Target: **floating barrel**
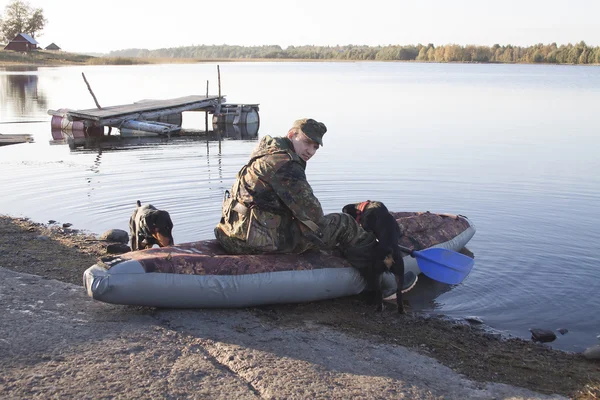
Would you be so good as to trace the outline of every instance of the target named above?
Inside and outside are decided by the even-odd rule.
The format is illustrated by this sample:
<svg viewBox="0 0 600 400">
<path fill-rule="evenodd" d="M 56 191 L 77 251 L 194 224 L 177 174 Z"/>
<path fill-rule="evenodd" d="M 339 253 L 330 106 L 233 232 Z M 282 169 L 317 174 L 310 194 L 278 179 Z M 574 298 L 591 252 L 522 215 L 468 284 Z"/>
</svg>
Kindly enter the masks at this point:
<svg viewBox="0 0 600 400">
<path fill-rule="evenodd" d="M 51 132 L 53 140 L 62 140 L 67 138 L 63 133 L 61 129 L 58 129 L 53 127 L 52 129 L 51 127 Z"/>
<path fill-rule="evenodd" d="M 69 137 L 85 137 L 85 127 L 83 121 L 69 121 L 67 117 L 61 117 L 56 115 L 52 117 L 51 124 L 51 128 L 54 130 L 59 130 Z"/>
<path fill-rule="evenodd" d="M 250 123 L 248 124 L 237 125 L 229 124 L 222 124 L 214 125 L 214 130 L 218 133 L 224 138 L 237 139 L 252 139 L 258 137 L 258 133 L 259 123 Z"/>
<path fill-rule="evenodd" d="M 53 138 L 60 136 L 55 131 L 61 130 L 63 138 L 84 138 L 90 136 L 102 136 L 104 133 L 104 127 L 85 127 L 83 121 L 70 121 L 66 112 L 60 115 L 53 115 L 51 121 L 51 128 L 53 132 Z M 57 110 L 60 112 L 64 110 Z"/>
<path fill-rule="evenodd" d="M 213 116 L 213 126 L 225 124 L 230 125 L 239 125 L 254 124 L 259 125 L 260 121 L 258 111 L 258 107 L 255 105 L 232 105 L 222 104 L 219 112 L 215 113 Z"/>
</svg>

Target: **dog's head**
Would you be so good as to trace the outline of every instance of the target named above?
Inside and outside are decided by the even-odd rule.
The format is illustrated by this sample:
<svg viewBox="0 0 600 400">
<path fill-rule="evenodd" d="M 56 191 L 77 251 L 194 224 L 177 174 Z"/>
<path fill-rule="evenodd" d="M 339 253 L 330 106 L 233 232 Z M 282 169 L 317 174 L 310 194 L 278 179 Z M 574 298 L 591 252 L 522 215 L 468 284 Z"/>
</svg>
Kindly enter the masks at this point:
<svg viewBox="0 0 600 400">
<path fill-rule="evenodd" d="M 348 204 L 342 208 L 342 212 L 350 215 L 366 230 L 375 233 L 377 237 L 386 228 L 381 224 L 390 223 L 390 219 L 394 225 L 395 221 L 384 204 L 378 201 L 372 201 L 368 200 L 363 202 Z"/>
<path fill-rule="evenodd" d="M 173 224 L 168 212 L 163 210 L 151 210 L 145 217 L 146 224 L 152 236 L 158 243 L 160 247 L 166 247 L 174 244 L 174 240 L 172 234 Z"/>
<path fill-rule="evenodd" d="M 357 216 L 357 209 L 360 204 L 361 203 L 351 203 L 353 204 L 349 204 L 345 205 L 342 209 L 342 212 L 351 215 L 355 220 Z"/>
<path fill-rule="evenodd" d="M 398 255 L 395 251 L 395 246 L 398 242 L 400 235 L 400 229 L 396 221 L 387 208 L 382 202 L 376 201 L 367 201 L 365 202 L 349 204 L 343 207 L 342 212 L 350 215 L 357 220 L 364 229 L 375 234 L 381 247 L 378 252 L 378 259 L 384 260 L 385 267 L 389 268 L 397 261 Z"/>
</svg>

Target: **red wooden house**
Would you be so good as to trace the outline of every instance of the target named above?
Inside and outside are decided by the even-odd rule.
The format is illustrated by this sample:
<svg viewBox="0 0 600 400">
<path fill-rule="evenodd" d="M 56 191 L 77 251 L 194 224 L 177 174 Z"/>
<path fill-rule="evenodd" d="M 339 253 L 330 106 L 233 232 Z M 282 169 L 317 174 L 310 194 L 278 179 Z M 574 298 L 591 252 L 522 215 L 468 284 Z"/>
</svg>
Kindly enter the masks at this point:
<svg viewBox="0 0 600 400">
<path fill-rule="evenodd" d="M 38 42 L 29 35 L 24 33 L 19 33 L 16 37 L 7 44 L 4 49 L 6 50 L 23 51 L 29 51 L 37 49 Z"/>
</svg>

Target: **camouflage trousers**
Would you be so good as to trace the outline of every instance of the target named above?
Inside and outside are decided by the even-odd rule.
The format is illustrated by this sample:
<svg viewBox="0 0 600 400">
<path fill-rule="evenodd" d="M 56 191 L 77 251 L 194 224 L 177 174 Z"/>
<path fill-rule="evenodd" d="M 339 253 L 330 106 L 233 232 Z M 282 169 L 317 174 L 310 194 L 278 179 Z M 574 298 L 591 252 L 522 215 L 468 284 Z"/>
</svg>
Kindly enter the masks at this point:
<svg viewBox="0 0 600 400">
<path fill-rule="evenodd" d="M 337 247 L 341 250 L 345 258 L 356 268 L 368 268 L 372 260 L 373 252 L 377 242 L 373 234 L 364 230 L 351 215 L 343 213 L 332 213 L 324 216 L 318 224 L 322 235 L 318 236 L 313 234 L 305 235 L 300 227 L 299 222 L 285 227 L 286 231 L 281 234 L 289 239 L 282 242 L 281 247 L 271 253 L 300 253 L 310 250 L 330 250 Z M 229 254 L 252 254 L 265 253 L 249 246 L 246 241 L 227 236 L 217 225 L 215 229 L 215 237 Z"/>
</svg>

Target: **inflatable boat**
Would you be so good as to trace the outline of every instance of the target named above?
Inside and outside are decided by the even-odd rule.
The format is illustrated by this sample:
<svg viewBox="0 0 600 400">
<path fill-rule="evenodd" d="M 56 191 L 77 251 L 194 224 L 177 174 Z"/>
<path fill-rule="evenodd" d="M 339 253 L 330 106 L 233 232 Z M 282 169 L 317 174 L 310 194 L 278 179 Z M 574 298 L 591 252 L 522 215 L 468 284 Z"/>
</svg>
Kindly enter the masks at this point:
<svg viewBox="0 0 600 400">
<path fill-rule="evenodd" d="M 131 252 L 116 257 L 109 261 L 97 263 L 86 270 L 83 275 L 84 286 L 89 296 L 96 300 L 109 303 L 174 308 L 223 308 L 255 306 L 264 304 L 308 302 L 358 294 L 367 287 L 360 274 L 336 251 L 308 252 L 301 254 L 253 255 L 230 255 L 225 253 L 216 240 L 207 240 L 159 248 L 155 248 Z M 402 235 L 399 245 L 417 250 L 439 247 L 457 251 L 463 248 L 475 233 L 475 226 L 465 216 L 424 212 L 394 212 L 394 216 L 399 224 Z M 393 274 L 384 274 L 383 289 L 393 294 L 396 288 Z M 405 270 L 420 274 L 419 267 L 415 259 L 407 255 L 403 259 L 405 263 Z"/>
</svg>

